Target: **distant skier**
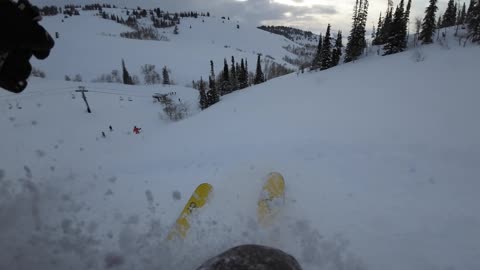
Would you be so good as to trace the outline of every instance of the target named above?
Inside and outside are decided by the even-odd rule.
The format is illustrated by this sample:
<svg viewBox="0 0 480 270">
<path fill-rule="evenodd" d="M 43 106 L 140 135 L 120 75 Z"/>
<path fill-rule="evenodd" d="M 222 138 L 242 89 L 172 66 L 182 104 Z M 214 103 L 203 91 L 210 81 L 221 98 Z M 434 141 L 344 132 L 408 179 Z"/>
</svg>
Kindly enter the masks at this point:
<svg viewBox="0 0 480 270">
<path fill-rule="evenodd" d="M 109 129 L 111 133 L 113 130 L 112 126 L 110 124 Z"/>
<path fill-rule="evenodd" d="M 136 126 L 134 126 L 133 131 L 135 134 L 139 134 L 141 132 L 141 128 L 139 128 Z"/>
<path fill-rule="evenodd" d="M 105 132 L 102 131 L 102 137 L 105 138 L 106 138 L 106 136 Z"/>
</svg>

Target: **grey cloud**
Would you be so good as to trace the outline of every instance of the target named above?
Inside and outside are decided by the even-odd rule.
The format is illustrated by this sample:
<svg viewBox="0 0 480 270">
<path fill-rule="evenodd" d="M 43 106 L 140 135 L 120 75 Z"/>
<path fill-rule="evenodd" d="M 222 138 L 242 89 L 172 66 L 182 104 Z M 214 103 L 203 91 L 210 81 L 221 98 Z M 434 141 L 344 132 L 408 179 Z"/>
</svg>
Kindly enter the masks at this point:
<svg viewBox="0 0 480 270">
<path fill-rule="evenodd" d="M 333 6 L 326 5 L 322 6 L 316 5 L 317 6 L 313 6 L 310 13 L 323 14 L 327 14 L 331 15 L 339 13 L 337 9 Z"/>
<path fill-rule="evenodd" d="M 114 4 L 120 7 L 126 6 L 131 7 L 141 6 L 150 8 L 155 7 L 159 7 L 166 10 L 173 11 L 195 10 L 204 11 L 209 11 L 218 16 L 229 16 L 241 21 L 259 25 L 263 20 L 275 20 L 285 18 L 284 13 L 289 12 L 297 16 L 298 15 L 314 13 L 317 14 L 334 14 L 338 12 L 333 5 L 315 5 L 312 7 L 286 5 L 268 0 L 250 0 L 246 1 L 224 0 L 164 0 L 160 1 L 156 0 L 139 0 L 135 1 L 127 0 L 103 0 L 103 2 Z M 42 5 L 51 4 L 77 3 L 80 4 L 91 3 L 91 0 L 31 0 L 33 3 Z M 304 0 L 293 0 L 301 4 Z"/>
</svg>

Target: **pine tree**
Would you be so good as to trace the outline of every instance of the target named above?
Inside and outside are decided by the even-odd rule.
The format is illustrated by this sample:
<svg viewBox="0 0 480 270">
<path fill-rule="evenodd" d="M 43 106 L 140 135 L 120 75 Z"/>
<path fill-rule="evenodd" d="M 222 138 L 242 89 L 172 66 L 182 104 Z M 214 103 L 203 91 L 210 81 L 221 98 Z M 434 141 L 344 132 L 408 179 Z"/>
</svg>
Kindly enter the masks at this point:
<svg viewBox="0 0 480 270">
<path fill-rule="evenodd" d="M 321 53 L 321 60 L 320 69 L 323 70 L 330 68 L 332 65 L 332 60 L 331 43 L 330 30 L 331 28 L 330 24 L 328 24 L 325 36 Z"/>
<path fill-rule="evenodd" d="M 441 14 L 438 18 L 436 25 L 436 29 L 441 29 L 442 27 L 443 22 L 442 21 L 442 17 Z"/>
<path fill-rule="evenodd" d="M 209 90 L 207 93 L 207 100 L 208 106 L 210 106 L 218 102 L 219 102 L 220 99 L 219 94 L 216 87 L 216 82 L 215 78 L 214 65 L 213 61 L 210 61 L 211 71 L 210 70 L 209 83 Z"/>
<path fill-rule="evenodd" d="M 469 23 L 472 18 L 473 14 L 473 10 L 475 6 L 475 0 L 470 0 L 470 3 L 468 8 L 466 17 L 465 22 L 466 24 L 470 24 Z"/>
<path fill-rule="evenodd" d="M 378 45 L 383 44 L 382 37 L 382 28 L 383 26 L 382 15 L 380 12 L 379 20 L 377 26 L 375 37 L 375 38 L 372 42 L 373 45 Z"/>
<path fill-rule="evenodd" d="M 397 53 L 402 51 L 405 49 L 406 41 L 405 43 L 406 35 L 405 15 L 404 12 L 404 0 L 401 0 L 400 4 L 397 7 L 395 12 L 391 30 L 390 35 L 388 38 L 387 42 L 384 47 L 385 52 L 384 55 L 388 55 Z"/>
<path fill-rule="evenodd" d="M 247 87 L 251 85 L 249 73 L 248 68 L 248 60 L 249 59 L 245 58 L 245 69 L 244 73 L 245 71 L 246 85 Z"/>
<path fill-rule="evenodd" d="M 466 12 L 466 5 L 467 4 L 463 3 L 462 9 L 460 13 L 459 19 L 458 20 L 458 24 L 465 24 L 466 20 L 467 13 Z"/>
<path fill-rule="evenodd" d="M 217 92 L 216 87 L 216 82 L 214 68 L 214 64 L 212 60 L 210 62 L 211 69 L 209 79 L 209 87 L 210 91 L 214 91 Z"/>
<path fill-rule="evenodd" d="M 162 72 L 163 78 L 163 85 L 169 85 L 170 83 L 169 74 L 168 70 L 166 66 L 165 65 Z"/>
<path fill-rule="evenodd" d="M 207 93 L 208 106 L 211 106 L 219 102 L 220 100 L 220 96 L 216 90 L 209 90 Z"/>
<path fill-rule="evenodd" d="M 409 35 L 409 23 L 411 8 L 412 0 L 408 0 L 407 6 L 404 15 L 404 20 L 403 24 L 404 30 L 403 30 L 405 34 L 403 48 L 407 48 L 407 46 Z"/>
<path fill-rule="evenodd" d="M 472 39 L 472 42 L 479 42 L 480 44 L 480 0 L 477 0 L 477 1 L 473 8 L 472 8 L 470 21 L 468 23 L 468 37 Z"/>
<path fill-rule="evenodd" d="M 459 2 L 455 2 L 455 23 L 457 22 L 461 14 L 461 7 L 459 6 Z"/>
<path fill-rule="evenodd" d="M 381 43 L 378 45 L 385 44 L 388 39 L 390 35 L 391 30 L 393 21 L 393 9 L 388 9 L 386 15 L 382 28 L 381 37 Z"/>
<path fill-rule="evenodd" d="M 311 69 L 314 70 L 320 68 L 321 64 L 321 59 L 322 43 L 323 39 L 321 33 L 319 37 L 319 42 L 318 42 L 316 54 L 313 61 L 312 62 Z"/>
<path fill-rule="evenodd" d="M 201 78 L 199 85 L 199 99 L 200 109 L 203 110 L 207 108 L 208 108 L 209 104 L 207 97 L 205 84 L 203 80 L 203 78 Z"/>
<path fill-rule="evenodd" d="M 245 68 L 244 59 L 241 59 L 240 69 L 239 76 L 239 87 L 240 89 L 244 89 L 244 88 L 248 87 L 248 75 L 246 72 Z"/>
<path fill-rule="evenodd" d="M 458 6 L 456 2 L 456 18 L 455 25 L 458 25 L 462 23 L 460 23 L 461 17 L 461 7 Z M 457 28 L 458 30 L 458 27 Z"/>
<path fill-rule="evenodd" d="M 433 41 L 432 37 L 435 32 L 435 14 L 438 9 L 437 4 L 437 0 L 430 0 L 430 3 L 425 12 L 425 16 L 423 20 L 422 27 L 422 28 L 419 39 L 422 40 L 423 45 L 424 44 L 428 44 L 433 42 Z"/>
<path fill-rule="evenodd" d="M 258 54 L 257 63 L 256 73 L 254 81 L 255 86 L 256 85 L 264 82 L 265 80 L 264 74 L 263 74 L 261 66 L 261 58 L 260 54 Z"/>
<path fill-rule="evenodd" d="M 368 0 L 357 0 L 354 9 L 354 13 L 353 20 L 352 29 L 348 38 L 348 42 L 346 47 L 346 51 L 345 62 L 350 62 L 356 60 L 360 56 L 361 56 L 366 46 L 365 34 L 366 30 L 365 28 L 366 26 L 368 11 Z"/>
<path fill-rule="evenodd" d="M 122 58 L 122 71 L 123 83 L 128 85 L 132 85 L 134 84 L 132 78 L 126 68 L 126 66 L 124 61 Z"/>
<path fill-rule="evenodd" d="M 232 91 L 238 90 L 238 81 L 236 68 L 234 56 L 232 56 L 231 59 L 230 79 L 230 83 Z"/>
<path fill-rule="evenodd" d="M 239 79 L 241 71 L 240 65 L 237 61 L 235 64 L 236 66 L 235 70 L 236 72 L 236 76 L 238 83 L 238 88 L 240 83 Z"/>
<path fill-rule="evenodd" d="M 407 27 L 408 29 L 408 26 L 410 15 L 412 0 L 408 0 L 407 6 L 405 12 L 405 24 Z"/>
<path fill-rule="evenodd" d="M 448 5 L 443 17 L 442 27 L 447 27 L 454 26 L 456 21 L 456 12 L 454 0 L 449 0 Z"/>
<path fill-rule="evenodd" d="M 358 42 L 356 35 L 358 26 L 359 24 L 359 17 L 358 15 L 360 11 L 361 1 L 363 0 L 356 0 L 354 8 L 353 17 L 352 27 L 349 37 L 348 35 L 348 40 L 346 49 L 346 53 L 345 62 L 349 62 L 354 60 L 353 56 L 354 54 L 354 50 L 356 49 Z"/>
<path fill-rule="evenodd" d="M 340 58 L 342 54 L 342 46 L 343 48 L 342 39 L 342 32 L 340 31 L 338 31 L 337 38 L 335 43 L 335 47 L 332 52 L 332 67 L 335 66 L 337 66 L 340 60 Z"/>
<path fill-rule="evenodd" d="M 229 69 L 226 58 L 225 60 L 224 58 L 224 65 L 222 73 L 221 71 L 220 79 L 219 84 L 220 82 L 220 95 L 225 95 L 231 92 L 230 82 Z"/>
</svg>

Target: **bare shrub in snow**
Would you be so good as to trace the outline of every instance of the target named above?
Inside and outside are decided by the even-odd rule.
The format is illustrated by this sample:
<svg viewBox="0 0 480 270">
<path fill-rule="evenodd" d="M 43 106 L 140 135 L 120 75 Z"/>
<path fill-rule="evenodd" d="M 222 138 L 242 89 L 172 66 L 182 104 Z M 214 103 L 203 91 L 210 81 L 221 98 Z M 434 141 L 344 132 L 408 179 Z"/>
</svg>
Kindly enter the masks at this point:
<svg viewBox="0 0 480 270">
<path fill-rule="evenodd" d="M 46 76 L 45 72 L 37 68 L 33 67 L 32 69 L 31 76 L 41 78 L 46 78 Z"/>
<path fill-rule="evenodd" d="M 145 64 L 145 65 L 141 67 L 141 72 L 144 76 L 145 85 L 146 84 L 151 85 L 155 84 L 159 84 L 161 83 L 161 79 L 160 75 L 155 69 L 155 65 L 147 64 Z"/>
<path fill-rule="evenodd" d="M 118 70 L 111 70 L 113 71 L 109 74 L 103 74 L 98 77 L 97 78 L 92 80 L 92 82 L 97 83 L 122 83 L 122 79 Z"/>
<path fill-rule="evenodd" d="M 133 75 L 132 78 L 133 85 L 139 85 L 141 84 L 140 81 L 139 77 L 137 75 Z"/>
<path fill-rule="evenodd" d="M 82 76 L 80 74 L 76 74 L 73 80 L 75 82 L 82 82 L 83 80 Z"/>
<path fill-rule="evenodd" d="M 137 30 L 129 32 L 124 32 L 120 34 L 121 37 L 126 38 L 132 39 L 147 40 L 160 40 L 160 36 L 158 32 L 155 28 L 151 27 L 144 27 L 146 28 L 141 28 Z"/>
<path fill-rule="evenodd" d="M 158 40 L 161 41 L 165 41 L 166 42 L 170 41 L 168 37 L 163 35 L 160 35 Z"/>
<path fill-rule="evenodd" d="M 178 103 L 174 102 L 167 94 L 161 94 L 157 97 L 159 101 L 164 107 L 163 111 L 170 121 L 178 121 L 183 119 L 187 117 L 188 115 L 189 110 L 189 106 L 185 103 L 180 100 L 182 99 L 178 99 Z"/>
</svg>

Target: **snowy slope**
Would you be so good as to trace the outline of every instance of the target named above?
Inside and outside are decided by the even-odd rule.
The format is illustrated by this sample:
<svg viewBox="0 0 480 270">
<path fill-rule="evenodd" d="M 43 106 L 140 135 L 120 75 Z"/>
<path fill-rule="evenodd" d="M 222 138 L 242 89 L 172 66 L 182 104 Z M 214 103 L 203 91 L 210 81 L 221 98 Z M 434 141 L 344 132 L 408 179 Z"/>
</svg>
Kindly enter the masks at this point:
<svg viewBox="0 0 480 270">
<path fill-rule="evenodd" d="M 114 69 L 121 70 L 121 58 L 125 59 L 129 72 L 141 76 L 140 67 L 146 64 L 155 64 L 159 73 L 163 66 L 167 66 L 172 72 L 171 78 L 179 85 L 191 84 L 192 80 L 199 80 L 201 76 L 208 77 L 210 70 L 210 60 L 214 61 L 218 73 L 223 67 L 223 61 L 226 57 L 229 64 L 231 56 L 235 57 L 239 62 L 241 58 L 248 58 L 249 69 L 253 72 L 259 52 L 264 56 L 270 56 L 275 62 L 293 67 L 282 60 L 285 55 L 295 57 L 282 47 L 295 43 L 285 38 L 254 28 L 241 25 L 239 30 L 236 22 L 213 17 L 183 18 L 179 27 L 179 35 L 173 35 L 173 28 L 158 29 L 160 34 L 167 37 L 169 41 L 150 41 L 125 39 L 120 37 L 120 33 L 133 30 L 123 25 L 96 16 L 98 12 L 88 11 L 80 11 L 81 15 L 64 19 L 63 15 L 45 17 L 43 23 L 46 29 L 52 33 L 58 32 L 61 36 L 56 41 L 56 46 L 48 62 L 36 61 L 33 65 L 45 71 L 49 79 L 63 80 L 66 74 L 72 77 L 77 74 L 82 75 L 84 81 L 90 81 L 98 77 L 102 74 L 109 73 Z M 116 9 L 104 9 L 109 14 L 117 14 L 126 18 L 124 10 Z"/>
<path fill-rule="evenodd" d="M 129 87 L 120 85 L 86 84 L 87 88 L 97 91 L 87 94 L 94 114 L 87 114 L 79 96 L 72 100 L 71 93 L 79 85 L 60 81 L 33 80 L 24 94 L 12 96 L 2 91 L 0 98 L 1 151 L 0 174 L 0 269 L 102 269 L 113 265 L 117 269 L 193 269 L 208 257 L 236 244 L 247 243 L 266 244 L 281 248 L 298 258 L 304 269 L 362 269 L 467 270 L 480 268 L 480 217 L 478 191 L 480 187 L 480 127 L 478 123 L 480 93 L 476 79 L 476 66 L 480 59 L 478 47 L 463 48 L 452 45 L 450 51 L 435 45 L 422 48 L 426 61 L 416 62 L 412 51 L 387 57 L 372 56 L 357 62 L 317 73 L 293 74 L 223 97 L 222 102 L 181 122 L 173 123 L 162 120 L 160 106 L 152 101 L 151 94 L 175 92 L 181 99 L 190 103 L 195 114 L 196 90 L 180 87 Z M 259 228 L 255 222 L 256 204 L 263 177 L 270 171 L 280 171 L 287 180 L 287 205 L 274 226 L 267 229 Z M 213 199 L 194 221 L 195 226 L 184 242 L 164 242 L 167 232 L 196 185 L 209 181 L 215 188 Z M 77 44 L 58 45 L 58 53 L 45 62 L 46 66 L 61 65 L 60 55 L 66 55 L 68 46 L 89 46 L 87 41 Z M 104 140 L 99 133 L 110 125 L 115 129 Z M 103 61 L 83 70 L 108 68 Z M 131 134 L 133 124 L 144 129 L 140 135 Z M 92 53 L 89 57 L 111 57 L 107 54 Z M 62 65 L 66 72 L 74 72 L 69 63 Z M 142 43 L 131 43 L 143 53 Z M 152 57 L 137 53 L 135 57 Z M 73 56 L 77 61 L 87 57 Z M 132 66 L 133 57 L 126 62 Z M 110 43 L 102 38 L 104 46 Z"/>
</svg>

